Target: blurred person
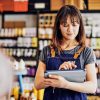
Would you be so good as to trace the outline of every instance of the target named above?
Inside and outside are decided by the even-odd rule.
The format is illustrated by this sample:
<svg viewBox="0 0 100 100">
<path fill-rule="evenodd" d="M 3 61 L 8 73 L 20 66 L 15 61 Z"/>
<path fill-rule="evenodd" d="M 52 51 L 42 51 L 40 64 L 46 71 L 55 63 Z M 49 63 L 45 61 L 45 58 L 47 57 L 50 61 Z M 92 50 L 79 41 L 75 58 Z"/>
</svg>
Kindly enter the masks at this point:
<svg viewBox="0 0 100 100">
<path fill-rule="evenodd" d="M 10 100 L 10 95 L 12 87 L 13 79 L 13 74 L 12 65 L 13 65 L 9 57 L 4 54 L 0 52 L 0 100 Z"/>
</svg>

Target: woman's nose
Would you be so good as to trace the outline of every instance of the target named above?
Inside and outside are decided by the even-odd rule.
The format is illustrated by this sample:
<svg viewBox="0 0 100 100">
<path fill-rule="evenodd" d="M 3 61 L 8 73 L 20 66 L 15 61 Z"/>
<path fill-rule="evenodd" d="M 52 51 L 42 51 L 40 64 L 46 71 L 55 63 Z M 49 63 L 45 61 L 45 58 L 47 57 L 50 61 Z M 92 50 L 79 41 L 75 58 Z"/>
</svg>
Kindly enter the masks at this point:
<svg viewBox="0 0 100 100">
<path fill-rule="evenodd" d="M 72 32 L 73 30 L 73 26 L 71 25 L 69 25 L 67 30 L 68 32 Z"/>
</svg>

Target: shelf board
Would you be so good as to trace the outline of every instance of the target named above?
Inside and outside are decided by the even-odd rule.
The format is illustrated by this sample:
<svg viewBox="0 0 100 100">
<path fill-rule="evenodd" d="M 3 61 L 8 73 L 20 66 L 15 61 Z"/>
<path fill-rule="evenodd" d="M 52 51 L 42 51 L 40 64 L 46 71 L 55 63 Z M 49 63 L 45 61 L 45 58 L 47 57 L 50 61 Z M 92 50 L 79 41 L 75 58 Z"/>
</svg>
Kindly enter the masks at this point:
<svg viewBox="0 0 100 100">
<path fill-rule="evenodd" d="M 36 11 L 28 12 L 30 11 L 24 12 L 20 12 L 8 11 L 3 11 L 5 12 L 0 12 L 0 14 L 36 14 L 38 12 Z"/>
<path fill-rule="evenodd" d="M 57 13 L 58 11 L 59 10 L 54 10 L 52 11 L 48 10 L 42 11 L 44 10 L 32 10 L 34 11 L 21 12 L 8 11 L 6 11 L 0 12 L 0 14 L 36 14 L 38 11 L 41 15 L 41 13 Z M 100 13 L 100 10 L 80 10 L 80 12 L 85 13 Z"/>
<path fill-rule="evenodd" d="M 27 75 L 22 75 L 22 77 L 29 77 L 34 78 L 36 76 L 32 75 L 29 75 L 25 74 Z"/>
<path fill-rule="evenodd" d="M 35 57 L 29 56 L 31 57 L 26 56 L 22 56 L 18 57 L 19 56 L 15 56 L 11 55 L 17 60 L 18 60 L 22 59 L 26 61 L 32 61 L 36 60 L 37 61 L 36 55 Z"/>
<path fill-rule="evenodd" d="M 5 37 L 1 36 L 0 35 L 0 39 L 16 39 L 20 37 L 23 38 L 35 38 L 33 37 L 37 38 L 37 36 L 19 36 L 13 37 L 9 37 L 3 36 Z"/>
<path fill-rule="evenodd" d="M 86 35 L 86 38 L 91 38 L 89 39 L 94 38 L 100 38 L 100 37 L 87 37 Z"/>
<path fill-rule="evenodd" d="M 19 37 L 1 37 L 0 35 L 0 39 L 13 39 L 15 40 Z"/>
<path fill-rule="evenodd" d="M 39 28 L 49 28 L 53 29 L 55 27 L 53 26 L 40 26 L 39 24 Z"/>
<path fill-rule="evenodd" d="M 80 10 L 81 13 L 100 13 L 100 10 Z"/>
<path fill-rule="evenodd" d="M 100 96 L 100 93 L 96 93 L 94 94 L 86 94 L 89 96 Z"/>
<path fill-rule="evenodd" d="M 44 40 L 42 41 L 47 40 L 51 40 L 53 39 L 46 38 L 42 39 L 42 38 L 37 39 L 40 40 Z"/>
<path fill-rule="evenodd" d="M 8 48 L 17 49 L 15 48 L 24 49 L 37 49 L 37 47 L 25 47 L 13 46 L 3 46 L 0 48 Z"/>
<path fill-rule="evenodd" d="M 100 13 L 100 10 L 80 10 L 81 13 Z M 48 11 L 39 11 L 40 15 L 42 13 L 51 13 L 49 14 L 53 13 L 57 14 L 58 10 L 51 11 L 47 10 Z"/>
<path fill-rule="evenodd" d="M 100 48 L 93 48 L 94 51 L 100 50 Z"/>
</svg>

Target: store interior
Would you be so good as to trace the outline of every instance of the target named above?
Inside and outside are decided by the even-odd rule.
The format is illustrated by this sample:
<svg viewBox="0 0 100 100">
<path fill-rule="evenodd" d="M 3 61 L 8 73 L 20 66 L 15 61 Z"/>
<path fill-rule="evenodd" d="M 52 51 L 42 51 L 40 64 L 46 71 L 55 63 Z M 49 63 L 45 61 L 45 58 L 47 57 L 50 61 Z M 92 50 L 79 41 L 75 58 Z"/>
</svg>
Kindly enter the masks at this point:
<svg viewBox="0 0 100 100">
<path fill-rule="evenodd" d="M 100 0 L 0 0 L 0 50 L 4 53 L 9 56 L 14 64 L 14 68 L 16 75 L 15 74 L 16 79 L 15 79 L 11 94 L 11 100 L 22 100 L 20 95 L 25 95 L 25 97 L 29 96 L 31 94 L 32 99 L 29 100 L 43 100 L 43 96 L 44 90 L 36 90 L 34 87 L 34 80 L 36 72 L 38 65 L 39 54 L 43 48 L 51 43 L 51 41 L 55 19 L 57 12 L 63 5 L 67 5 L 68 4 L 76 6 L 80 10 L 82 15 L 85 28 L 86 38 L 86 45 L 90 47 L 94 50 L 96 57 L 96 68 L 97 72 L 98 86 L 97 90 L 95 94 L 88 94 L 88 100 L 100 100 L 100 32 Z M 24 94 L 21 93 L 23 92 Z M 27 100 L 29 99 L 24 99 Z"/>
</svg>

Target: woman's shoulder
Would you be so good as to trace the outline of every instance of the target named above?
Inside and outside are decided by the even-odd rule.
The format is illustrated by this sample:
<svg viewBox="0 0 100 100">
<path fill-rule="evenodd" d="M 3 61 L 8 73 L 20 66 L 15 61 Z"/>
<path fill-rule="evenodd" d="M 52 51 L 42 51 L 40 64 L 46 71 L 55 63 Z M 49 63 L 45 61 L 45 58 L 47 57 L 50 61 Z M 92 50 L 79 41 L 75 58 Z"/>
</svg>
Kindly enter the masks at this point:
<svg viewBox="0 0 100 100">
<path fill-rule="evenodd" d="M 86 64 L 95 63 L 96 62 L 96 58 L 95 54 L 93 50 L 93 48 L 89 47 L 85 47 L 84 51 L 83 56 L 85 60 L 85 66 Z"/>
<path fill-rule="evenodd" d="M 50 45 L 45 46 L 43 47 L 43 51 L 49 51 L 50 49 Z"/>
<path fill-rule="evenodd" d="M 85 47 L 84 52 L 85 53 L 89 53 L 93 52 L 93 49 L 90 47 Z"/>
<path fill-rule="evenodd" d="M 57 50 L 55 49 L 59 49 L 58 48 L 51 45 L 48 45 L 44 47 L 43 50 L 48 51 L 50 51 L 52 49 Z"/>
<path fill-rule="evenodd" d="M 44 55 L 49 55 L 50 54 L 52 49 L 55 50 L 53 51 L 57 53 L 58 52 L 58 48 L 56 47 L 51 46 L 53 45 L 48 45 L 44 47 L 42 51 L 42 53 L 46 54 Z"/>
<path fill-rule="evenodd" d="M 44 46 L 42 50 L 41 49 L 41 53 L 42 53 L 47 56 L 50 52 L 50 45 L 46 45 L 48 46 Z"/>
<path fill-rule="evenodd" d="M 81 52 L 81 56 L 82 54 L 85 58 L 86 57 L 90 55 L 93 55 L 94 53 L 93 49 L 91 47 L 85 46 L 84 47 L 82 51 Z M 81 49 L 82 45 L 81 47 L 80 45 L 76 47 L 76 51 L 79 51 L 77 50 Z"/>
<path fill-rule="evenodd" d="M 87 58 L 85 59 L 90 58 L 92 59 L 92 58 L 95 59 L 96 59 L 94 51 L 92 47 L 85 47 L 84 51 L 83 52 L 84 58 Z"/>
<path fill-rule="evenodd" d="M 84 46 L 83 48 L 85 49 L 83 51 L 87 52 L 88 51 L 93 51 L 93 49 L 92 48 L 88 46 Z M 77 49 L 78 49 L 82 47 L 81 45 L 78 45 L 74 48 Z"/>
</svg>

